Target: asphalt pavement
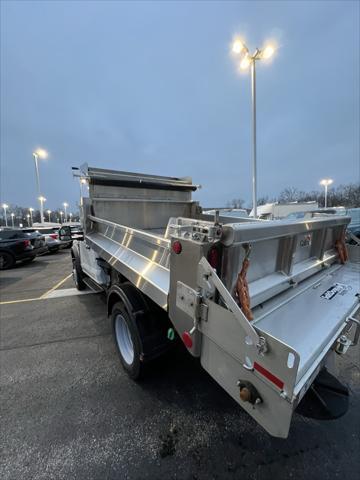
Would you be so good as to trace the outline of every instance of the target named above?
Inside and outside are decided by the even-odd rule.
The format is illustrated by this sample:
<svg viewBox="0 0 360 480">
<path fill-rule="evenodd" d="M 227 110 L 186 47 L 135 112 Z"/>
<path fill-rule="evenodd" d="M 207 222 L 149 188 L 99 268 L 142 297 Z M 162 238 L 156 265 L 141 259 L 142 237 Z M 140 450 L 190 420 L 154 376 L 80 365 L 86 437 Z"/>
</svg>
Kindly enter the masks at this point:
<svg viewBox="0 0 360 480">
<path fill-rule="evenodd" d="M 0 273 L 1 303 L 1 336 L 0 353 L 1 421 L 0 442 L 2 447 L 0 476 L 3 480 L 32 479 L 213 479 L 308 479 L 358 478 L 360 470 L 360 371 L 359 350 L 354 348 L 348 356 L 336 358 L 339 378 L 349 386 L 351 392 L 350 409 L 344 417 L 330 421 L 314 421 L 295 414 L 288 440 L 272 438 L 241 409 L 181 346 L 152 364 L 144 381 L 137 383 L 129 379 L 121 368 L 113 340 L 103 294 L 79 294 L 73 289 L 69 251 L 64 250 L 57 254 L 37 258 L 32 264 L 20 266 Z"/>
</svg>

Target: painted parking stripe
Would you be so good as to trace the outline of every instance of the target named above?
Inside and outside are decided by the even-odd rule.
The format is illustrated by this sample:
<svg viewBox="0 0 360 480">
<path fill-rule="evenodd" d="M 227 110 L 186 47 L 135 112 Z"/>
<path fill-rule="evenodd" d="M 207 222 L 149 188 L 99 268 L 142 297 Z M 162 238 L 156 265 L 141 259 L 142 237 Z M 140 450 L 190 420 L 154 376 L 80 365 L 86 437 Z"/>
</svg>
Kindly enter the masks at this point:
<svg viewBox="0 0 360 480">
<path fill-rule="evenodd" d="M 42 296 L 41 299 L 45 299 L 56 298 L 73 296 L 78 295 L 83 295 L 96 293 L 89 289 L 87 290 L 80 291 L 75 288 L 66 288 L 68 289 L 63 289 L 51 291 L 48 293 Z"/>
<path fill-rule="evenodd" d="M 36 301 L 41 299 L 41 297 L 37 297 L 39 298 L 22 299 L 20 300 L 2 301 L 1 300 L 0 305 L 13 304 L 28 302 Z"/>
<path fill-rule="evenodd" d="M 50 291 L 46 294 L 40 297 L 34 298 L 16 300 L 4 301 L 0 302 L 0 305 L 16 304 L 21 303 L 37 301 L 50 299 L 55 298 L 67 297 L 98 293 L 89 289 L 83 291 L 79 291 L 75 288 L 71 288 L 67 289 L 62 289 L 58 290 Z"/>
<path fill-rule="evenodd" d="M 83 291 L 79 291 L 75 288 L 71 288 L 58 290 L 58 288 L 66 282 L 72 275 L 72 273 L 70 273 L 53 287 L 39 297 L 34 298 L 24 299 L 5 301 L 1 301 L 0 305 L 4 305 L 22 303 L 48 299 L 66 297 L 85 294 L 96 293 L 89 289 Z"/>
<path fill-rule="evenodd" d="M 54 291 L 67 281 L 72 275 L 72 273 L 71 273 L 68 275 L 63 279 L 59 282 L 53 287 L 42 295 L 40 298 L 46 298 L 50 293 Z"/>
</svg>

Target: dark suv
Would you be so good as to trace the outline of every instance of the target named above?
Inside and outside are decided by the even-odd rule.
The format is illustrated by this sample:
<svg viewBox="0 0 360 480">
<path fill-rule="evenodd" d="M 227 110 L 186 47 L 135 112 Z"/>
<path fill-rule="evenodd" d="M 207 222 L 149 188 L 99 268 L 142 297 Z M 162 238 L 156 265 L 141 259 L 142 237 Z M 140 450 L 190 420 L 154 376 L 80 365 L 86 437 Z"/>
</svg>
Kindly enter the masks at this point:
<svg viewBox="0 0 360 480">
<path fill-rule="evenodd" d="M 44 237 L 36 233 L 25 233 L 21 230 L 15 229 L 8 229 L 0 229 L 0 270 L 7 269 L 13 267 L 17 261 L 31 262 L 38 254 L 46 252 L 47 250 Z"/>
</svg>

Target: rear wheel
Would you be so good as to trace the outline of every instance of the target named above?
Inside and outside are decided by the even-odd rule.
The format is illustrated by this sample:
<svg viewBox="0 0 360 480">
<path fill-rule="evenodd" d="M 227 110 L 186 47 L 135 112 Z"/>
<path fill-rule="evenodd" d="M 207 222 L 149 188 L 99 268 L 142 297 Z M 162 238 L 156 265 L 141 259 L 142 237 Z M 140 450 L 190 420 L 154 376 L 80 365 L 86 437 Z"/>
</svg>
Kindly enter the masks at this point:
<svg viewBox="0 0 360 480">
<path fill-rule="evenodd" d="M 16 262 L 14 257 L 10 254 L 6 252 L 0 252 L 0 270 L 8 269 L 13 267 L 14 266 Z"/>
<path fill-rule="evenodd" d="M 73 257 L 72 260 L 73 267 L 72 270 L 72 274 L 73 278 L 76 288 L 80 291 L 85 289 L 86 285 L 83 280 L 84 276 L 84 274 L 79 263 L 76 258 Z"/>
<path fill-rule="evenodd" d="M 143 372 L 144 366 L 140 359 L 141 349 L 141 344 L 138 330 L 134 321 L 128 312 L 125 306 L 122 302 L 118 302 L 113 306 L 112 313 L 112 322 L 115 341 L 122 365 L 125 370 L 132 379 L 139 379 Z"/>
</svg>

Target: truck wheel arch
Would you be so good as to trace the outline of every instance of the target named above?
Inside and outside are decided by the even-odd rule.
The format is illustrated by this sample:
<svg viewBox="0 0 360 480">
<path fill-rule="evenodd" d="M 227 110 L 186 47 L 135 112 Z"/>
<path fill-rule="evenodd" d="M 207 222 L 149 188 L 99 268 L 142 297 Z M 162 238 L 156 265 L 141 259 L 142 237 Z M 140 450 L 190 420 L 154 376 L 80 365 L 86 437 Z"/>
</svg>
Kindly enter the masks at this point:
<svg viewBox="0 0 360 480">
<path fill-rule="evenodd" d="M 112 310 L 113 306 L 119 301 L 123 302 L 125 306 L 128 310 L 130 312 L 141 310 L 145 311 L 150 310 L 143 296 L 139 290 L 129 282 L 124 282 L 121 286 L 116 284 L 112 285 L 108 291 L 107 300 L 107 313 L 110 317 Z"/>
</svg>

